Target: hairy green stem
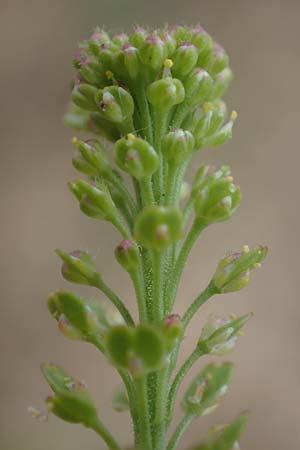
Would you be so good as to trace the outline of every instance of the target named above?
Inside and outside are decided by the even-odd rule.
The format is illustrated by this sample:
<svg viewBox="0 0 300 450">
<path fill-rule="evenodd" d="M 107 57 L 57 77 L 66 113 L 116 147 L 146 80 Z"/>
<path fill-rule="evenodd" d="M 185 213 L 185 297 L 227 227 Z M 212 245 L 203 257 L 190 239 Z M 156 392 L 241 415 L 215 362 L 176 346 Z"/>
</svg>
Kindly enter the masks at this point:
<svg viewBox="0 0 300 450">
<path fill-rule="evenodd" d="M 130 313 L 120 298 L 110 288 L 101 278 L 96 286 L 96 287 L 107 296 L 107 297 L 114 305 L 120 313 L 127 325 L 134 325 L 134 321 Z"/>
<path fill-rule="evenodd" d="M 101 437 L 105 442 L 110 450 L 121 450 L 121 448 L 114 438 L 103 423 L 98 419 L 97 420 L 97 421 L 91 425 L 91 427 L 97 434 L 101 436 Z"/>
<path fill-rule="evenodd" d="M 167 450 L 174 450 L 176 447 L 183 434 L 186 430 L 195 417 L 195 415 L 191 413 L 186 415 L 185 415 L 181 421 L 176 428 L 167 446 Z"/>
</svg>

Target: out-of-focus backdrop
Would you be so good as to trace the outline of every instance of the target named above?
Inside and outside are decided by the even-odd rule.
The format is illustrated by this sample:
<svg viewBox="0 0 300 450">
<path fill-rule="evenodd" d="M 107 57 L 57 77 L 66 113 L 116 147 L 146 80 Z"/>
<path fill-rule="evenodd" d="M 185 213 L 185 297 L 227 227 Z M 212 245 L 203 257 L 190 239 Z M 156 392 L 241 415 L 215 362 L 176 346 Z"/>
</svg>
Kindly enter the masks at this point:
<svg viewBox="0 0 300 450">
<path fill-rule="evenodd" d="M 198 337 L 201 325 L 210 312 L 221 313 L 254 311 L 255 315 L 232 357 L 236 366 L 232 387 L 214 417 L 196 421 L 179 448 L 185 448 L 199 441 L 212 422 L 228 422 L 242 410 L 249 409 L 252 417 L 242 439 L 243 450 L 298 450 L 300 446 L 299 410 L 300 400 L 300 372 L 299 339 L 300 304 L 298 299 L 299 273 L 299 80 L 300 2 L 296 0 L 208 0 L 152 0 L 148 2 L 141 0 L 0 0 L 1 106 L 0 134 L 1 206 L 1 319 L 0 334 L 1 356 L 0 385 L 1 413 L 0 450 L 94 450 L 104 448 L 96 435 L 80 427 L 62 423 L 52 415 L 48 423 L 35 423 L 26 411 L 28 405 L 41 406 L 49 391 L 39 371 L 40 361 L 50 360 L 59 363 L 88 383 L 104 420 L 127 446 L 131 441 L 128 415 L 111 412 L 110 395 L 120 382 L 111 368 L 95 350 L 84 344 L 68 341 L 59 334 L 45 306 L 49 291 L 66 286 L 59 273 L 60 264 L 52 251 L 57 247 L 87 249 L 93 253 L 103 274 L 133 306 L 132 292 L 128 278 L 114 260 L 113 249 L 120 239 L 109 225 L 90 220 L 82 215 L 65 186 L 75 175 L 71 163 L 72 150 L 70 142 L 71 132 L 63 127 L 62 119 L 69 97 L 69 82 L 73 74 L 71 60 L 78 41 L 88 36 L 98 23 L 113 32 L 126 31 L 136 24 L 155 26 L 166 23 L 201 23 L 229 52 L 236 79 L 227 98 L 229 106 L 238 110 L 239 114 L 232 141 L 221 148 L 204 152 L 196 157 L 190 175 L 201 162 L 229 163 L 244 195 L 242 206 L 231 221 L 210 228 L 194 250 L 179 291 L 177 312 L 182 312 L 190 300 L 207 282 L 219 258 L 228 250 L 240 249 L 243 244 L 267 243 L 270 248 L 269 256 L 262 269 L 254 273 L 249 287 L 239 293 L 217 297 L 205 307 L 186 338 L 182 354 L 186 354 Z"/>
</svg>

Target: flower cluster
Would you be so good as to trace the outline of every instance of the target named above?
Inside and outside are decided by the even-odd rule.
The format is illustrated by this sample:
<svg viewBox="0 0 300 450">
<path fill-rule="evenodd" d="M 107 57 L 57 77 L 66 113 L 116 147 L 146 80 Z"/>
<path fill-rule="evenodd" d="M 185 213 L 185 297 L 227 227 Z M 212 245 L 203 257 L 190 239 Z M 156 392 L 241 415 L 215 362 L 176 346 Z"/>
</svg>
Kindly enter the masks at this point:
<svg viewBox="0 0 300 450">
<path fill-rule="evenodd" d="M 232 137 L 232 128 L 237 116 L 235 111 L 228 113 L 223 97 L 232 79 L 227 52 L 201 27 L 175 26 L 151 31 L 139 27 L 131 34 L 110 35 L 98 28 L 77 50 L 73 61 L 76 72 L 72 85 L 71 104 L 65 120 L 68 125 L 83 133 L 89 133 L 89 137 L 73 138 L 74 151 L 73 166 L 83 177 L 68 184 L 83 213 L 91 219 L 110 221 L 120 235 L 120 241 L 116 243 L 115 258 L 132 280 L 137 301 L 138 317 L 130 312 L 125 302 L 103 279 L 92 256 L 82 249 L 69 252 L 57 249 L 57 254 L 62 261 L 62 275 L 67 281 L 100 291 L 114 305 L 114 315 L 98 299 L 81 297 L 69 291 L 58 291 L 49 297 L 48 308 L 64 336 L 93 344 L 118 371 L 125 388 L 114 395 L 113 404 L 118 411 L 129 410 L 133 424 L 135 450 L 174 450 L 185 429 L 196 417 L 211 413 L 227 390 L 232 371 L 231 363 L 210 364 L 199 373 L 186 391 L 182 403 L 184 415 L 168 442 L 167 433 L 172 420 L 176 395 L 186 374 L 198 359 L 206 355 L 222 355 L 233 349 L 241 329 L 252 315 L 232 316 L 228 320 L 212 317 L 203 328 L 195 348 L 173 378 L 179 349 L 188 325 L 201 306 L 213 296 L 239 290 L 248 284 L 251 270 L 260 265 L 267 252 L 265 247 L 243 248 L 242 252 L 230 254 L 221 259 L 208 285 L 190 304 L 182 317 L 173 311 L 178 285 L 192 247 L 202 232 L 211 225 L 230 219 L 240 205 L 241 193 L 226 165 L 218 169 L 201 164 L 190 186 L 185 181 L 185 173 L 195 153 L 206 148 L 223 144 Z M 64 420 L 85 425 L 98 433 L 109 449 L 120 450 L 120 446 L 99 417 L 86 386 L 56 366 L 49 364 L 42 366 L 43 373 L 55 395 L 47 400 L 48 409 Z M 197 450 L 233 450 L 246 420 L 246 416 L 241 416 L 231 424 L 210 433 Z M 131 178 L 132 186 L 128 188 L 124 177 Z"/>
</svg>

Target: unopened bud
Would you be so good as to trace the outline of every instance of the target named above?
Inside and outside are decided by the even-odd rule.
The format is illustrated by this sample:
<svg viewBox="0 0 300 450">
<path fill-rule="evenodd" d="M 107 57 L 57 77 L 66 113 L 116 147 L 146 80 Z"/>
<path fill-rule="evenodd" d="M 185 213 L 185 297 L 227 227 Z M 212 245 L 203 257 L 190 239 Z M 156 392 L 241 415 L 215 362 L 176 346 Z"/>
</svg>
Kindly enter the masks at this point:
<svg viewBox="0 0 300 450">
<path fill-rule="evenodd" d="M 196 47 L 191 43 L 187 42 L 182 44 L 177 48 L 172 57 L 174 64 L 172 68 L 172 72 L 175 77 L 181 79 L 188 75 L 196 65 L 198 57 L 198 51 Z"/>
<path fill-rule="evenodd" d="M 137 270 L 139 263 L 139 251 L 137 246 L 135 242 L 128 240 L 122 240 L 120 244 L 116 247 L 115 252 L 115 256 L 120 265 L 128 272 L 134 272 Z"/>
<path fill-rule="evenodd" d="M 80 284 L 93 285 L 97 284 L 100 275 L 98 273 L 96 269 L 96 265 L 90 255 L 86 252 L 80 250 L 76 250 L 70 253 L 67 253 L 59 249 L 55 251 L 63 262 L 61 271 L 64 278 L 69 281 L 75 283 Z"/>
<path fill-rule="evenodd" d="M 150 67 L 152 70 L 157 71 L 161 69 L 163 62 L 167 56 L 167 50 L 166 46 L 159 36 L 153 35 L 147 37 L 145 41 L 142 45 L 140 49 L 139 54 L 141 60 L 144 65 Z"/>
<path fill-rule="evenodd" d="M 85 110 L 90 111 L 97 111 L 98 109 L 95 99 L 95 95 L 97 94 L 97 88 L 88 84 L 80 84 L 73 89 L 72 96 L 72 100 L 75 104 L 76 105 Z"/>
<path fill-rule="evenodd" d="M 162 146 L 161 150 L 164 156 L 170 165 L 177 167 L 179 166 L 190 157 L 193 151 L 195 142 L 193 135 L 189 131 L 185 131 L 181 129 L 175 129 L 165 135 L 162 141 Z"/>
<path fill-rule="evenodd" d="M 180 103 L 184 100 L 185 96 L 185 91 L 183 86 L 180 80 L 171 78 L 172 77 L 166 77 L 166 78 L 158 80 L 154 82 L 148 87 L 147 92 L 147 96 L 150 103 L 157 109 L 163 111 L 168 111 L 171 107 Z"/>
<path fill-rule="evenodd" d="M 120 87 L 116 86 L 110 86 L 98 91 L 95 98 L 101 115 L 105 119 L 114 123 L 120 123 L 133 115 L 134 109 L 134 103 L 132 98 L 130 94 L 124 89 Z"/>
</svg>

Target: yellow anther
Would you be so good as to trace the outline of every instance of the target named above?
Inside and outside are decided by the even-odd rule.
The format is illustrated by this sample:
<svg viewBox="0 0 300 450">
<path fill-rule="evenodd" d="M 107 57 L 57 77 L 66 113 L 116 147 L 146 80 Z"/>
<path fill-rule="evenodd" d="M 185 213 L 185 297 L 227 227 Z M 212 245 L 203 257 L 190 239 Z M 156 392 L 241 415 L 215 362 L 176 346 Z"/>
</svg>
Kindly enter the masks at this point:
<svg viewBox="0 0 300 450">
<path fill-rule="evenodd" d="M 168 68 L 172 68 L 174 63 L 173 62 L 171 59 L 165 59 L 164 63 L 164 67 Z"/>
<path fill-rule="evenodd" d="M 202 108 L 204 112 L 204 113 L 208 113 L 209 111 L 213 109 L 213 106 L 211 102 L 207 102 L 203 104 Z"/>
<path fill-rule="evenodd" d="M 231 315 L 230 313 L 230 318 L 233 320 L 235 320 L 239 317 L 234 313 L 232 313 Z"/>
<path fill-rule="evenodd" d="M 127 139 L 131 141 L 135 140 L 136 138 L 136 136 L 132 133 L 128 133 L 127 135 Z"/>
<path fill-rule="evenodd" d="M 246 335 L 244 331 L 240 330 L 237 332 L 237 334 L 238 336 L 243 337 Z"/>
<path fill-rule="evenodd" d="M 233 182 L 233 177 L 232 176 L 228 176 L 227 178 L 226 176 L 226 180 L 229 182 Z"/>
<path fill-rule="evenodd" d="M 261 263 L 255 263 L 254 266 L 256 268 L 261 268 Z"/>
<path fill-rule="evenodd" d="M 234 112 L 233 110 L 230 116 L 231 120 L 235 120 L 237 117 L 238 116 L 237 111 L 234 110 Z"/>
<path fill-rule="evenodd" d="M 71 141 L 73 145 L 76 145 L 79 141 L 77 137 L 75 136 L 74 136 Z"/>
<path fill-rule="evenodd" d="M 250 249 L 248 245 L 244 245 L 242 250 L 244 254 L 245 253 L 249 253 Z"/>
<path fill-rule="evenodd" d="M 114 76 L 113 72 L 109 70 L 108 69 L 105 73 L 105 74 L 108 79 L 112 79 Z"/>
</svg>

